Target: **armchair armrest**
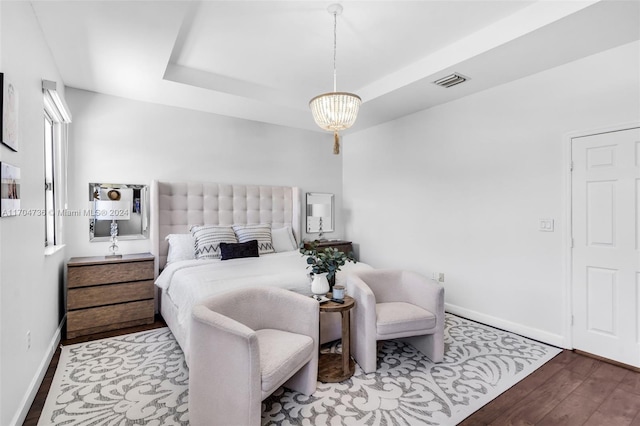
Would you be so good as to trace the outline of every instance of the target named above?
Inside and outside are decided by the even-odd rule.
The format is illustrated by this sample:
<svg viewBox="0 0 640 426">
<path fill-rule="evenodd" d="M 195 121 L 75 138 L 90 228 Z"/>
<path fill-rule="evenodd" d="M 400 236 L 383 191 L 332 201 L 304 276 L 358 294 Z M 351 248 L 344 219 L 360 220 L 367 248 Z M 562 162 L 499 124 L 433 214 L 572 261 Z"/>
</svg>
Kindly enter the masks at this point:
<svg viewBox="0 0 640 426">
<path fill-rule="evenodd" d="M 355 346 L 358 346 L 358 342 L 371 338 L 375 339 L 377 334 L 376 325 L 376 297 L 373 292 L 364 281 L 356 274 L 350 274 L 347 278 L 347 285 L 346 290 L 349 295 L 355 299 L 355 305 L 353 311 L 353 317 L 352 326 L 358 323 L 358 328 L 353 330 L 351 334 L 351 339 Z"/>
<path fill-rule="evenodd" d="M 259 328 L 273 328 L 290 332 L 312 336 L 317 343 L 319 339 L 319 309 L 318 302 L 310 297 L 292 291 L 275 288 L 272 288 L 267 299 L 258 307 L 259 317 Z"/>
<path fill-rule="evenodd" d="M 202 305 L 195 305 L 192 311 L 190 333 L 190 383 L 189 388 L 190 407 L 201 407 L 189 415 L 195 420 L 211 418 L 211 412 L 226 412 L 230 410 L 243 413 L 254 413 L 256 407 L 262 399 L 260 380 L 248 380 L 249 377 L 260 377 L 260 357 L 257 337 L 254 331 L 242 324 L 213 311 Z"/>
<path fill-rule="evenodd" d="M 434 280 L 425 277 L 416 273 L 407 271 L 403 271 L 398 290 L 402 295 L 404 301 L 417 305 L 435 314 L 439 318 L 444 318 L 444 287 Z"/>
<path fill-rule="evenodd" d="M 371 291 L 374 296 L 376 303 L 380 303 L 400 301 L 399 297 L 398 286 L 400 282 L 402 272 L 399 270 L 385 270 L 379 269 L 377 270 L 363 271 L 353 274 L 358 277 L 360 281 Z"/>
<path fill-rule="evenodd" d="M 362 303 L 371 304 L 375 307 L 376 298 L 373 292 L 365 282 L 358 274 L 352 274 L 347 277 L 346 288 L 346 292 L 352 297 Z"/>
</svg>

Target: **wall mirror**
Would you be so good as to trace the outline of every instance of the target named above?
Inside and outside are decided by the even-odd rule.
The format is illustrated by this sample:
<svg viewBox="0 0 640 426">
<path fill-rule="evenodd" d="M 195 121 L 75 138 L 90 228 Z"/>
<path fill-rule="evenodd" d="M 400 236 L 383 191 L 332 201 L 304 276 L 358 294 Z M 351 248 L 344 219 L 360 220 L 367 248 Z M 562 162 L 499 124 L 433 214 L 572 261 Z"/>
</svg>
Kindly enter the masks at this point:
<svg viewBox="0 0 640 426">
<path fill-rule="evenodd" d="M 306 193 L 306 233 L 319 233 L 318 239 L 322 239 L 325 232 L 330 232 L 334 231 L 334 195 L 327 193 Z"/>
<path fill-rule="evenodd" d="M 149 238 L 149 192 L 148 185 L 97 183 L 89 183 L 89 200 L 92 213 L 89 225 L 90 241 L 110 241 L 112 223 L 117 224 L 117 240 L 124 240 L 145 239 Z"/>
</svg>

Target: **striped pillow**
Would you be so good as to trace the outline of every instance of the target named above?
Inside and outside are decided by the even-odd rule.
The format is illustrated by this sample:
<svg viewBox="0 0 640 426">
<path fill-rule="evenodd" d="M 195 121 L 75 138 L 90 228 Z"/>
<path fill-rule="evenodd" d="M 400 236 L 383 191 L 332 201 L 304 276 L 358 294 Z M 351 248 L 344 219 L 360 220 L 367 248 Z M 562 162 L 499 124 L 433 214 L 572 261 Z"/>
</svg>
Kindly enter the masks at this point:
<svg viewBox="0 0 640 426">
<path fill-rule="evenodd" d="M 233 229 L 240 243 L 247 242 L 253 240 L 257 240 L 259 253 L 261 255 L 275 252 L 272 241 L 271 228 L 269 224 L 261 224 L 259 225 L 234 225 Z"/>
<path fill-rule="evenodd" d="M 195 240 L 195 259 L 216 259 L 221 258 L 220 243 L 237 243 L 238 241 L 232 227 L 228 226 L 222 226 L 207 225 L 203 226 L 193 226 L 191 229 L 191 233 Z"/>
</svg>

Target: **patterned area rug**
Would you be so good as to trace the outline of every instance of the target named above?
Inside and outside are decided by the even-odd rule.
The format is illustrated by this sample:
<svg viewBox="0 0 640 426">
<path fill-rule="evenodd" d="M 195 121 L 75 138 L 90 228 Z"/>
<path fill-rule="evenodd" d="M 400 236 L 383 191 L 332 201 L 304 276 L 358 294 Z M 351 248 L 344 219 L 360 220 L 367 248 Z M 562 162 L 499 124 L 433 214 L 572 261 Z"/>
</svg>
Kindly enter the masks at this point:
<svg viewBox="0 0 640 426">
<path fill-rule="evenodd" d="M 375 373 L 365 374 L 357 367 L 352 379 L 336 384 L 319 383 L 314 396 L 307 396 L 281 388 L 263 402 L 262 425 L 455 425 L 522 379 L 559 353 L 559 349 L 448 314 L 446 318 L 446 349 L 444 363 L 434 364 L 410 346 L 396 341 L 384 341 L 378 358 L 379 366 Z M 38 425 L 188 425 L 188 371 L 180 349 L 167 327 L 118 337 L 63 347 L 58 367 Z M 324 349 L 339 352 L 339 344 Z"/>
</svg>

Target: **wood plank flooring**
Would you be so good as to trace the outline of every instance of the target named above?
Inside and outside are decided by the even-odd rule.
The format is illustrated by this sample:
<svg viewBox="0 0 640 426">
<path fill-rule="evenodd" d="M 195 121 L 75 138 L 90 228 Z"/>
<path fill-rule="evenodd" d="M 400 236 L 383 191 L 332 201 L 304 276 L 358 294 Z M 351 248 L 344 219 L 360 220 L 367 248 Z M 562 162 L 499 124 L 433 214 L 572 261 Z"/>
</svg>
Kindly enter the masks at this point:
<svg viewBox="0 0 640 426">
<path fill-rule="evenodd" d="M 583 425 L 592 426 L 640 426 L 640 373 L 577 353 L 565 350 L 526 378 L 460 423 L 461 426 L 491 425 L 500 426 L 506 425 L 575 426 Z M 60 348 L 55 354 L 25 421 L 24 426 L 36 426 L 42 409 L 59 359 Z M 164 321 L 158 316 L 153 324 L 108 332 L 69 340 L 63 340 L 62 344 L 67 345 L 165 326 Z"/>
<path fill-rule="evenodd" d="M 531 425 L 550 426 L 554 425 L 571 426 L 585 425 L 592 426 L 618 426 L 629 425 L 640 426 L 640 373 L 571 351 L 564 351 L 523 380 L 463 421 L 460 426 L 493 425 Z"/>
</svg>

